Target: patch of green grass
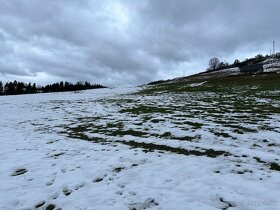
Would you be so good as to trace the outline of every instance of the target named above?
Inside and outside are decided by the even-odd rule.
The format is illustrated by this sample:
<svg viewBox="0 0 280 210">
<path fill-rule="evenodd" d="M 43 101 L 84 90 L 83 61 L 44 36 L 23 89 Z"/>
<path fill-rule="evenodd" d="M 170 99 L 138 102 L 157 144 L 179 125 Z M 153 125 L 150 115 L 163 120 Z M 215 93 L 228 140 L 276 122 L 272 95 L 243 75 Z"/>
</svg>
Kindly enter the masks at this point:
<svg viewBox="0 0 280 210">
<path fill-rule="evenodd" d="M 227 133 L 221 132 L 213 132 L 215 136 L 216 135 L 218 137 L 231 138 L 232 136 Z"/>
<path fill-rule="evenodd" d="M 172 137 L 172 134 L 169 132 L 165 132 L 164 134 L 160 135 L 162 138 L 168 138 Z"/>
<path fill-rule="evenodd" d="M 173 136 L 174 141 L 175 140 L 186 141 L 188 141 L 192 142 L 197 141 L 201 139 L 201 136 L 197 135 L 195 136 L 181 136 L 183 137 Z"/>
<path fill-rule="evenodd" d="M 202 151 L 198 150 L 191 150 L 180 148 L 171 147 L 166 145 L 160 145 L 152 143 L 148 143 L 131 141 L 117 141 L 120 143 L 128 145 L 134 148 L 140 148 L 144 149 L 149 152 L 152 152 L 156 150 L 169 152 L 173 153 L 180 154 L 188 156 L 190 155 L 199 156 L 205 156 L 213 158 L 215 157 L 222 156 L 228 156 L 233 155 L 230 153 L 225 151 L 209 149 L 202 149 Z"/>
<path fill-rule="evenodd" d="M 164 122 L 166 120 L 162 119 L 151 119 L 150 121 L 153 123 L 157 123 Z"/>
<path fill-rule="evenodd" d="M 271 162 L 270 165 L 270 169 L 273 170 L 280 171 L 280 165 L 279 164 L 275 162 Z"/>
<path fill-rule="evenodd" d="M 233 132 L 240 134 L 247 133 L 255 133 L 259 131 L 257 130 L 252 128 L 244 127 L 239 125 L 233 124 L 235 125 L 231 124 L 227 124 L 223 126 L 226 127 L 234 129 Z"/>
<path fill-rule="evenodd" d="M 149 133 L 144 132 L 130 129 L 128 130 L 120 130 L 112 131 L 110 132 L 109 130 L 109 135 L 116 136 L 123 136 L 128 135 L 138 137 L 142 137 L 149 136 Z"/>
<path fill-rule="evenodd" d="M 231 92 L 231 90 L 235 90 L 235 92 L 242 92 L 246 95 L 255 94 L 255 87 L 259 91 L 276 90 L 280 90 L 280 74 L 268 74 L 264 75 L 260 74 L 258 75 L 243 75 L 223 77 L 216 77 L 204 79 L 201 75 L 196 75 L 186 79 L 185 81 L 170 82 L 168 83 L 149 86 L 141 91 L 140 90 L 139 94 L 144 95 L 155 95 L 168 92 L 170 93 L 193 92 L 200 92 L 200 93 L 205 91 L 210 92 L 224 93 Z M 187 84 L 199 83 L 204 81 L 208 82 L 200 86 L 195 87 L 191 87 Z M 280 97 L 274 96 L 279 99 Z"/>
<path fill-rule="evenodd" d="M 133 108 L 123 109 L 119 112 L 122 113 L 129 113 L 137 115 L 142 114 L 153 114 L 160 113 L 164 114 L 171 113 L 173 112 L 167 109 L 168 108 L 163 108 L 151 106 L 140 105 L 138 106 Z"/>
<path fill-rule="evenodd" d="M 46 210 L 54 210 L 56 206 L 53 204 L 49 204 L 46 208 Z"/>
<path fill-rule="evenodd" d="M 196 129 L 200 129 L 204 124 L 196 122 L 188 121 L 184 121 L 184 125 L 185 124 L 189 125 Z"/>
<path fill-rule="evenodd" d="M 124 123 L 122 122 L 109 122 L 106 124 L 106 128 L 109 129 L 115 128 L 119 129 L 123 129 L 124 127 Z"/>
<path fill-rule="evenodd" d="M 258 157 L 253 157 L 257 162 L 261 163 L 265 163 L 267 162 L 263 161 Z"/>
</svg>

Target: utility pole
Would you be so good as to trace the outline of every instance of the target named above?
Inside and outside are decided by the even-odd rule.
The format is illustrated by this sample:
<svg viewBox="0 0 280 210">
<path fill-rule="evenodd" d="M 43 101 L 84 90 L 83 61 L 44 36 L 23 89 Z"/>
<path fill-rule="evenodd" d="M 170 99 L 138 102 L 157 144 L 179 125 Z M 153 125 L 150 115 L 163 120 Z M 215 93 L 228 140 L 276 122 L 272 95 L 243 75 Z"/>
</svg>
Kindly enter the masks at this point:
<svg viewBox="0 0 280 210">
<path fill-rule="evenodd" d="M 273 41 L 273 55 L 275 55 L 275 41 Z"/>
</svg>

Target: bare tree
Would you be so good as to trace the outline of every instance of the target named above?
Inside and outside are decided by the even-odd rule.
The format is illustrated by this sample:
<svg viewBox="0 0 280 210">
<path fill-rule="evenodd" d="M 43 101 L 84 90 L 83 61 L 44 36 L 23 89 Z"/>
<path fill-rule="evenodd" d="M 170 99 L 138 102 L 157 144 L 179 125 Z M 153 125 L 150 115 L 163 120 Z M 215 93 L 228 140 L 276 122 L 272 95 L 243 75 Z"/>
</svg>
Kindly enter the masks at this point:
<svg viewBox="0 0 280 210">
<path fill-rule="evenodd" d="M 216 70 L 218 66 L 220 63 L 219 59 L 217 58 L 211 58 L 209 61 L 209 70 Z"/>
</svg>

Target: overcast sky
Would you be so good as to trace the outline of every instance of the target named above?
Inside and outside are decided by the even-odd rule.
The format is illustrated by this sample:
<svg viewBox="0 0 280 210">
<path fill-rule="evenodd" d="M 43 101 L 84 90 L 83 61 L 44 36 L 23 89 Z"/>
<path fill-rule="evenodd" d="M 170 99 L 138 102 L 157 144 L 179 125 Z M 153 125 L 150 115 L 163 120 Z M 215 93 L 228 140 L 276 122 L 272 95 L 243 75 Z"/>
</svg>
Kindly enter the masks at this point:
<svg viewBox="0 0 280 210">
<path fill-rule="evenodd" d="M 279 21 L 280 1 L 275 0 L 145 0 L 0 0 L 0 80 L 4 81 L 11 80 L 29 81 L 44 84 L 63 80 L 96 82 L 111 86 L 141 84 L 155 80 L 171 78 L 194 73 L 205 70 L 211 57 L 217 57 L 221 60 L 232 62 L 236 58 L 243 59 L 260 53 L 269 54 L 274 39 L 280 48 L 280 32 Z"/>
</svg>

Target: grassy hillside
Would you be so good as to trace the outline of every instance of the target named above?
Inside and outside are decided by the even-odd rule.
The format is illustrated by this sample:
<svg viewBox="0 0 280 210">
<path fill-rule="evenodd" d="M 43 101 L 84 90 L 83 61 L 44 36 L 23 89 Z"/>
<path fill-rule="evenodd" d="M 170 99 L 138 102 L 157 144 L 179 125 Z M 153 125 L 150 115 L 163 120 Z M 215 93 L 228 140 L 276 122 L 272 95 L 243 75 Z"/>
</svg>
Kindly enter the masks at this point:
<svg viewBox="0 0 280 210">
<path fill-rule="evenodd" d="M 231 153 L 231 146 L 224 150 L 220 150 L 219 146 L 222 142 L 226 142 L 230 144 L 242 143 L 245 139 L 249 139 L 248 150 L 255 149 L 256 145 L 263 144 L 257 148 L 269 149 L 270 145 L 280 146 L 274 142 L 274 138 L 266 139 L 259 137 L 259 133 L 271 132 L 275 136 L 280 133 L 276 116 L 280 114 L 280 74 L 267 74 L 265 75 L 246 76 L 244 75 L 220 78 L 209 78 L 206 80 L 198 75 L 182 80 L 174 80 L 163 84 L 159 84 L 151 86 L 145 86 L 142 90 L 125 95 L 120 98 L 112 100 L 102 101 L 102 103 L 112 106 L 117 110 L 117 118 L 110 119 L 110 123 L 107 123 L 100 118 L 95 118 L 94 123 L 91 123 L 92 119 L 84 118 L 86 119 L 79 118 L 77 127 L 65 127 L 70 136 L 98 142 L 102 142 L 107 143 L 113 141 L 108 139 L 117 137 L 119 143 L 150 150 L 161 150 L 183 154 L 182 149 L 173 142 L 177 142 L 180 145 L 186 145 L 185 153 L 208 155 L 200 152 L 210 150 L 216 152 Z M 192 142 L 192 145 L 196 145 L 196 150 L 192 153 L 187 142 Z M 93 133 L 93 136 L 84 135 L 88 132 Z M 121 139 L 129 135 L 128 139 Z"/>
<path fill-rule="evenodd" d="M 214 76 L 210 77 L 206 77 L 202 74 L 198 74 L 193 76 L 182 78 L 177 79 L 151 86 L 141 92 L 144 94 L 155 94 L 158 92 L 166 91 L 171 92 L 180 92 L 191 91 L 189 92 L 206 91 L 221 92 L 239 89 L 246 91 L 253 89 L 264 90 L 262 91 L 269 90 L 280 90 L 280 74 L 272 73 L 265 73 L 267 74 L 247 75 L 238 75 L 222 77 L 218 77 Z"/>
</svg>

